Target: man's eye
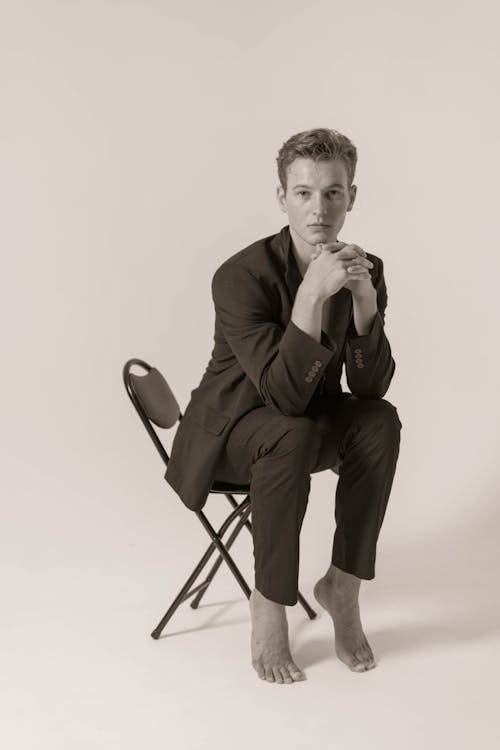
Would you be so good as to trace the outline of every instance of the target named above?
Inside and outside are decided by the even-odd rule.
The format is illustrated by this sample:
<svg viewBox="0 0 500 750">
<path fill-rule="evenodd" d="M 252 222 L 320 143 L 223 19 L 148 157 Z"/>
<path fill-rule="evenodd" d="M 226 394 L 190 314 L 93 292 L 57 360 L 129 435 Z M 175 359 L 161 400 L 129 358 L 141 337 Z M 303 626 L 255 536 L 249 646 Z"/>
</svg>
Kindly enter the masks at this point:
<svg viewBox="0 0 500 750">
<path fill-rule="evenodd" d="M 298 195 L 304 196 L 308 194 L 307 191 L 300 191 L 299 190 Z"/>
</svg>

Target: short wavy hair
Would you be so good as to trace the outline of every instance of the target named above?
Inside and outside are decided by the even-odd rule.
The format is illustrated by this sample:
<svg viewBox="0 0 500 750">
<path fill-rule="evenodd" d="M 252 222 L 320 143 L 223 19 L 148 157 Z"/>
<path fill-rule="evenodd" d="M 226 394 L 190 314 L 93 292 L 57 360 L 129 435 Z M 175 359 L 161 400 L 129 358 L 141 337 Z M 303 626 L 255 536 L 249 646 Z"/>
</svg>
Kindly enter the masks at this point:
<svg viewBox="0 0 500 750">
<path fill-rule="evenodd" d="M 317 161 L 341 158 L 346 166 L 350 186 L 354 179 L 357 161 L 357 149 L 350 139 L 336 130 L 324 128 L 318 128 L 301 132 L 290 137 L 282 146 L 277 157 L 278 174 L 280 182 L 285 192 L 287 188 L 287 169 L 296 158 L 311 158 Z"/>
</svg>

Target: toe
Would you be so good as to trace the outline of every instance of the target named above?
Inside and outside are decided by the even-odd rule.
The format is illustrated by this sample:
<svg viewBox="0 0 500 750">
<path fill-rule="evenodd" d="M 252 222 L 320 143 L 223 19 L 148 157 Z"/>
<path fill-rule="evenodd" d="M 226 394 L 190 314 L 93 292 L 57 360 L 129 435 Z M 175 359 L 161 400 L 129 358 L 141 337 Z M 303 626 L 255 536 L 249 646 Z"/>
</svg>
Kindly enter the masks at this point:
<svg viewBox="0 0 500 750">
<path fill-rule="evenodd" d="M 367 652 L 369 661 L 372 662 L 376 663 L 376 660 L 374 655 L 373 652 L 369 646 Z"/>
<path fill-rule="evenodd" d="M 352 671 L 355 672 L 364 672 L 365 670 L 365 665 L 363 664 L 359 661 L 352 661 L 349 666 Z"/>
<path fill-rule="evenodd" d="M 359 673 L 366 671 L 366 668 L 364 663 L 357 661 L 351 663 L 350 667 L 352 671 Z"/>
<path fill-rule="evenodd" d="M 290 675 L 294 681 L 300 681 L 305 679 L 305 675 L 293 662 L 289 662 L 287 665 L 288 670 Z"/>
<path fill-rule="evenodd" d="M 366 668 L 364 660 L 359 652 L 355 652 L 352 656 L 349 661 L 349 668 L 353 671 L 357 672 L 361 672 L 366 671 Z"/>
<path fill-rule="evenodd" d="M 363 654 L 359 655 L 359 658 L 356 658 L 352 663 L 351 670 L 358 672 L 368 671 L 372 669 L 377 666 L 377 664 L 374 659 L 370 659 L 367 653 L 363 651 Z"/>
<path fill-rule="evenodd" d="M 377 666 L 377 662 L 371 650 L 368 652 L 367 665 L 368 663 L 368 668 L 371 669 Z"/>
<path fill-rule="evenodd" d="M 266 666 L 265 669 L 265 679 L 269 682 L 274 682 L 274 676 L 273 672 L 271 668 Z"/>
<path fill-rule="evenodd" d="M 367 669 L 371 669 L 376 665 L 373 653 L 368 643 L 365 644 L 361 650 L 360 661 L 363 661 Z"/>
<path fill-rule="evenodd" d="M 286 666 L 282 666 L 280 669 L 283 679 L 284 683 L 288 684 L 293 682 L 292 678 Z"/>
<path fill-rule="evenodd" d="M 266 679 L 265 669 L 260 661 L 254 661 L 253 664 L 254 669 L 257 671 L 258 675 L 261 679 Z"/>
<path fill-rule="evenodd" d="M 275 682 L 279 684 L 283 684 L 283 679 L 280 668 L 276 666 L 274 668 L 273 666 L 273 671 Z"/>
</svg>

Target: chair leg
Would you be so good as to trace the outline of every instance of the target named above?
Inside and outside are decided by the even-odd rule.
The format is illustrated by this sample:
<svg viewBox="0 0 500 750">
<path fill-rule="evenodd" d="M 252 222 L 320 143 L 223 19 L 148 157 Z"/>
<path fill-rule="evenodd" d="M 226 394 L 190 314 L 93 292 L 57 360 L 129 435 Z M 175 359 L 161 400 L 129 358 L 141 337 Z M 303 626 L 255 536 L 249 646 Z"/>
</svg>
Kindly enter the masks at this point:
<svg viewBox="0 0 500 750">
<path fill-rule="evenodd" d="M 210 523 L 208 519 L 201 510 L 196 512 L 201 521 L 221 555 L 235 577 L 248 600 L 252 592 L 242 575 L 226 548 L 220 537 Z"/>
<path fill-rule="evenodd" d="M 223 561 L 223 556 L 220 555 L 209 572 L 205 580 L 205 585 L 197 594 L 195 598 L 190 605 L 193 609 L 197 609 L 202 598 L 211 582 L 215 576 L 219 568 Z M 229 550 L 239 534 L 241 530 L 246 523 L 251 510 L 250 504 L 243 513 L 238 523 L 229 537 L 225 545 L 227 550 Z"/>
<path fill-rule="evenodd" d="M 307 601 L 302 595 L 299 590 L 298 595 L 298 602 L 300 603 L 311 620 L 316 618 L 317 614 L 315 610 L 311 607 Z"/>
<path fill-rule="evenodd" d="M 192 604 L 193 608 L 197 607 L 204 593 L 213 579 L 223 560 L 225 561 L 248 599 L 250 597 L 251 591 L 249 587 L 228 551 L 234 542 L 242 528 L 246 526 L 251 533 L 252 528 L 248 517 L 251 511 L 251 506 L 246 507 L 243 511 L 239 510 L 241 517 L 225 545 L 221 537 L 235 516 L 237 504 L 232 497 L 232 503 L 235 510 L 226 520 L 217 533 L 201 510 L 197 514 L 212 540 L 209 546 L 200 561 L 163 617 L 151 634 L 154 639 L 159 638 L 165 626 L 171 618 L 181 603 L 197 592 L 197 596 Z M 219 557 L 213 566 L 204 582 L 191 590 L 191 587 L 216 549 L 219 551 Z M 316 617 L 316 613 L 310 606 L 299 591 L 298 600 L 312 620 Z"/>
<path fill-rule="evenodd" d="M 191 590 L 191 587 L 205 566 L 209 559 L 217 548 L 223 558 L 230 568 L 247 598 L 249 598 L 251 591 L 246 582 L 232 558 L 227 551 L 221 539 L 221 537 L 235 518 L 242 513 L 245 517 L 244 523 L 247 516 L 246 508 L 243 513 L 240 507 L 236 507 L 221 526 L 218 533 L 214 529 L 202 511 L 197 511 L 197 515 L 212 539 L 212 541 L 202 558 L 161 620 L 151 634 L 154 639 L 158 639 L 165 626 L 182 602 L 190 596 L 201 590 L 204 590 L 208 585 L 208 580 Z"/>
<path fill-rule="evenodd" d="M 192 585 L 201 572 L 204 567 L 215 550 L 215 545 L 211 543 L 207 550 L 173 602 L 161 620 L 151 634 L 151 638 L 158 639 L 165 626 L 181 603 L 186 599 Z"/>
<path fill-rule="evenodd" d="M 298 601 L 302 606 L 308 616 L 311 620 L 316 618 L 317 614 L 315 610 L 311 607 L 307 601 L 299 591 L 298 594 Z M 226 493 L 226 497 L 234 508 L 237 504 L 236 501 L 232 495 Z M 250 520 L 247 520 L 244 524 L 250 533 L 252 533 L 252 526 Z M 197 596 L 198 602 L 203 594 Z M 194 606 L 194 601 L 193 603 L 191 606 Z"/>
</svg>

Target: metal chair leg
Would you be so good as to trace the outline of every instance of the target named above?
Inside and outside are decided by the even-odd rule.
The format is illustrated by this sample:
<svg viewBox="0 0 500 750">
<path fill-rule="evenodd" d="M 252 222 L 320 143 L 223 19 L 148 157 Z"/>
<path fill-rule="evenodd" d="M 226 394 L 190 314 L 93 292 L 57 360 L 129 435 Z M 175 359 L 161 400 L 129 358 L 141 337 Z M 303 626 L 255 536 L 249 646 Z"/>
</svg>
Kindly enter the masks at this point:
<svg viewBox="0 0 500 750">
<path fill-rule="evenodd" d="M 298 602 L 300 603 L 311 620 L 316 618 L 317 614 L 315 610 L 311 607 L 307 601 L 302 595 L 299 590 L 298 595 Z"/>
<path fill-rule="evenodd" d="M 191 593 L 195 593 L 198 589 L 198 588 L 190 593 L 190 588 L 214 552 L 215 550 L 215 545 L 211 543 L 202 558 L 163 617 L 151 634 L 151 638 L 158 639 L 165 626 L 172 616 L 178 607 Z"/>
<path fill-rule="evenodd" d="M 223 561 L 223 556 L 220 555 L 209 572 L 205 580 L 205 586 L 199 590 L 195 598 L 191 603 L 190 608 L 197 609 L 202 598 L 211 582 L 215 576 L 219 568 Z M 249 504 L 248 507 L 243 511 L 242 516 L 238 523 L 229 537 L 225 545 L 227 550 L 229 550 L 245 524 L 251 511 L 251 507 Z"/>
<path fill-rule="evenodd" d="M 200 509 L 197 514 L 211 538 L 217 548 L 232 572 L 248 600 L 251 594 L 251 590 L 242 575 L 231 556 L 226 549 L 224 544 L 204 513 Z"/>
<path fill-rule="evenodd" d="M 190 591 L 191 587 L 216 549 L 217 548 L 235 576 L 248 599 L 251 591 L 232 558 L 226 550 L 221 538 L 234 519 L 243 512 L 246 512 L 246 503 L 248 498 L 239 506 L 237 506 L 224 522 L 217 533 L 205 515 L 199 510 L 197 514 L 212 540 L 204 555 L 159 623 L 150 635 L 155 639 L 159 639 L 162 631 L 180 604 L 192 595 L 206 588 L 209 582 L 205 581 Z"/>
</svg>

